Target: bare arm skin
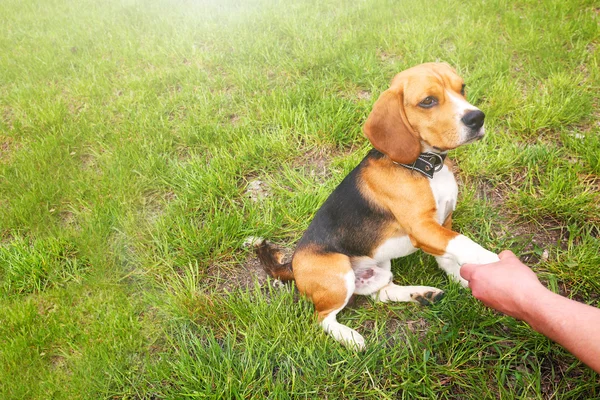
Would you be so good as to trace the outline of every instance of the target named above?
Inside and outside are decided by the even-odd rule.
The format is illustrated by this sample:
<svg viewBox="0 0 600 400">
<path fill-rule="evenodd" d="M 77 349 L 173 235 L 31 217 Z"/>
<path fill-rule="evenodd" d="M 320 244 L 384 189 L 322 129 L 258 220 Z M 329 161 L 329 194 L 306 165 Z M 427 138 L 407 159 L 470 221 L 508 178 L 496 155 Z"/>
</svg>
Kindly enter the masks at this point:
<svg viewBox="0 0 600 400">
<path fill-rule="evenodd" d="M 500 262 L 480 265 L 472 264 L 464 264 L 460 271 L 461 276 L 468 281 L 474 297 L 481 301 L 487 306 L 528 323 L 532 328 L 560 344 L 595 371 L 600 373 L 600 309 L 574 301 L 551 292 L 542 285 L 533 271 L 525 265 L 510 251 L 505 251 L 499 254 Z"/>
</svg>

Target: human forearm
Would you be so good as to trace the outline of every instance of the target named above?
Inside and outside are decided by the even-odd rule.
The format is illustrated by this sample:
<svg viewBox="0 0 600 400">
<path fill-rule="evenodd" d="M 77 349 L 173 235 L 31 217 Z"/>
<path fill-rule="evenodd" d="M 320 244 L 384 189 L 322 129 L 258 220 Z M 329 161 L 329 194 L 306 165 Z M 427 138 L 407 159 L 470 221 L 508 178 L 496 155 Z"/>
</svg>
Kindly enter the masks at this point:
<svg viewBox="0 0 600 400">
<path fill-rule="evenodd" d="M 505 251 L 500 254 L 500 262 L 484 265 L 463 265 L 460 271 L 461 277 L 467 280 L 474 296 L 488 306 L 509 315 L 526 322 L 534 329 L 560 344 L 593 369 L 600 374 L 600 309 L 579 303 L 551 292 L 540 283 L 536 275 L 510 251 Z"/>
<path fill-rule="evenodd" d="M 600 309 L 583 304 L 558 295 L 544 288 L 540 293 L 536 293 L 523 307 L 521 318 L 535 330 L 550 338 L 564 347 L 583 362 L 600 374 Z"/>
</svg>

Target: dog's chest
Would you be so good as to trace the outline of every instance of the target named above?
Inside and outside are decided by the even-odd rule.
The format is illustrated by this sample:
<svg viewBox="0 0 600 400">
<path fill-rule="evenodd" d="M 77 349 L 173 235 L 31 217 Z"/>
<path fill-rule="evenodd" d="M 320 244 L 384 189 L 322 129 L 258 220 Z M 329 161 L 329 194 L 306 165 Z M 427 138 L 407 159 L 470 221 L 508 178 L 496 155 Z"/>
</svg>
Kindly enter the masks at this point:
<svg viewBox="0 0 600 400">
<path fill-rule="evenodd" d="M 436 203 L 437 211 L 437 218 L 439 223 L 442 224 L 450 213 L 455 209 L 457 201 L 458 191 L 458 187 L 454 176 L 447 166 L 445 164 L 442 169 L 434 174 L 433 178 L 429 182 Z"/>
<path fill-rule="evenodd" d="M 436 203 L 437 211 L 437 218 L 439 223 L 443 224 L 449 214 L 455 209 L 457 201 L 458 189 L 454 176 L 450 171 L 446 165 L 442 169 L 434 174 L 434 176 L 429 182 Z M 388 239 L 377 248 L 374 252 L 373 258 L 378 262 L 386 261 L 392 259 L 409 255 L 417 250 L 412 244 L 408 235 L 398 237 L 393 237 Z"/>
</svg>

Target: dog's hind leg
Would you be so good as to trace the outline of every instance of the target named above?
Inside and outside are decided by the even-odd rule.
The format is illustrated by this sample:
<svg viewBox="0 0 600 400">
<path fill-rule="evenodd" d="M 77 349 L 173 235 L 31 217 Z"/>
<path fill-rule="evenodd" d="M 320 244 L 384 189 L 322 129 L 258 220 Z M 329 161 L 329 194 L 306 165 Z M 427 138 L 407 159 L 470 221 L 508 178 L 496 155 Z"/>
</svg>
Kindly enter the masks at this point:
<svg viewBox="0 0 600 400">
<path fill-rule="evenodd" d="M 372 294 L 372 298 L 378 301 L 385 302 L 413 302 L 426 305 L 439 301 L 443 297 L 444 292 L 438 288 L 426 286 L 400 286 L 393 283 L 390 283 L 376 293 Z"/>
<path fill-rule="evenodd" d="M 294 254 L 293 267 L 297 286 L 300 291 L 311 299 L 314 304 L 319 323 L 328 334 L 338 341 L 351 348 L 362 351 L 365 347 L 364 338 L 356 331 L 338 322 L 336 316 L 347 304 L 355 289 L 355 277 L 348 257 L 338 253 L 319 253 L 308 251 L 301 251 Z"/>
<path fill-rule="evenodd" d="M 445 293 L 441 290 L 433 287 L 425 286 L 400 286 L 392 283 L 393 274 L 391 272 L 391 261 L 380 261 L 378 262 L 370 258 L 353 258 L 353 265 L 355 276 L 355 294 L 370 295 L 375 300 L 383 302 L 416 302 L 424 305 L 438 301 Z"/>
</svg>

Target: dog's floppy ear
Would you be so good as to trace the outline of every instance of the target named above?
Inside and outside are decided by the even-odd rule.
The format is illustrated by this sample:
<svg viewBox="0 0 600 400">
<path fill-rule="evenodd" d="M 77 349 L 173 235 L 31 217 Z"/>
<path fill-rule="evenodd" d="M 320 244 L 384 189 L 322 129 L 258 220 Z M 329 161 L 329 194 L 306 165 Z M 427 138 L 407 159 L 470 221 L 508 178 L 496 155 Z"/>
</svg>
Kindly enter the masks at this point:
<svg viewBox="0 0 600 400">
<path fill-rule="evenodd" d="M 378 99 L 364 125 L 363 130 L 372 145 L 378 150 L 385 154 L 397 163 L 408 164 L 413 163 L 419 156 L 421 147 L 419 139 L 410 126 L 405 115 L 403 103 L 403 94 L 401 90 L 387 89 Z"/>
</svg>

